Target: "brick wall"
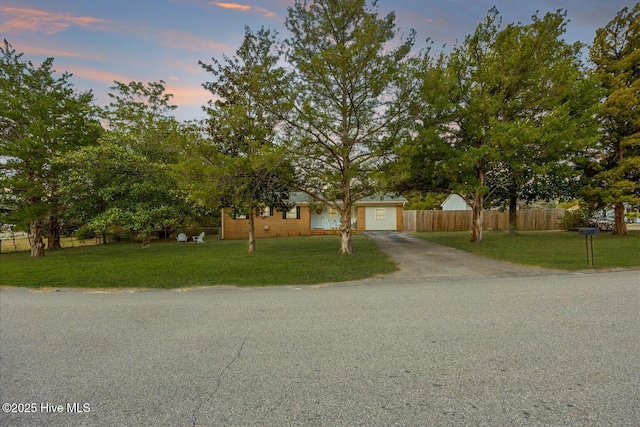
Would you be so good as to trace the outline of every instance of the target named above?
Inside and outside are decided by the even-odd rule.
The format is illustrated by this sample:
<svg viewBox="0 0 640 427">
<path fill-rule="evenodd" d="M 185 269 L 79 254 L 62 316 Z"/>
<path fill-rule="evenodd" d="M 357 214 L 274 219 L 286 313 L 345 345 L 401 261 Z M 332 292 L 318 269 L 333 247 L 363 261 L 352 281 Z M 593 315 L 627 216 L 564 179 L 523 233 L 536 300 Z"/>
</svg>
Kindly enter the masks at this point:
<svg viewBox="0 0 640 427">
<path fill-rule="evenodd" d="M 283 219 L 283 213 L 274 209 L 274 216 L 268 216 L 264 218 L 259 216 L 255 217 L 255 238 L 277 237 L 310 235 L 310 214 L 308 206 L 300 206 L 300 219 Z M 224 239 L 244 239 L 248 238 L 248 219 L 235 219 L 229 216 L 231 208 L 225 208 L 223 212 L 223 221 L 224 229 L 222 234 Z"/>
<path fill-rule="evenodd" d="M 300 219 L 283 219 L 282 212 L 274 211 L 274 216 L 268 216 L 264 218 L 259 216 L 255 218 L 255 238 L 297 236 L 311 235 L 310 211 L 308 206 L 300 206 Z M 248 238 L 248 219 L 234 219 L 229 216 L 231 208 L 225 208 L 223 214 L 223 226 L 224 230 L 222 235 L 224 239 L 244 239 Z M 357 219 L 357 230 L 366 230 L 366 210 L 365 206 L 358 206 L 356 211 Z M 403 206 L 396 206 L 396 230 L 400 231 L 404 231 L 404 225 Z"/>
</svg>

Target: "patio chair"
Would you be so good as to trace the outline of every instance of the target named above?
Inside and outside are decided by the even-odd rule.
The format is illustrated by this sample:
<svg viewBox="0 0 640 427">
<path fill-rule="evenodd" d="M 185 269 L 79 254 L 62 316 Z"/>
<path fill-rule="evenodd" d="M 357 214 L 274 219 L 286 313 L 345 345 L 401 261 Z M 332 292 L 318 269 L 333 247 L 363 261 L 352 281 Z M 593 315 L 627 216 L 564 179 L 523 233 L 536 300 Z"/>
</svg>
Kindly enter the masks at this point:
<svg viewBox="0 0 640 427">
<path fill-rule="evenodd" d="M 187 242 L 187 235 L 184 233 L 179 233 L 177 237 L 177 241 L 180 242 Z"/>
<path fill-rule="evenodd" d="M 205 235 L 205 232 L 202 232 L 197 236 L 196 243 L 205 243 L 203 239 Z"/>
</svg>

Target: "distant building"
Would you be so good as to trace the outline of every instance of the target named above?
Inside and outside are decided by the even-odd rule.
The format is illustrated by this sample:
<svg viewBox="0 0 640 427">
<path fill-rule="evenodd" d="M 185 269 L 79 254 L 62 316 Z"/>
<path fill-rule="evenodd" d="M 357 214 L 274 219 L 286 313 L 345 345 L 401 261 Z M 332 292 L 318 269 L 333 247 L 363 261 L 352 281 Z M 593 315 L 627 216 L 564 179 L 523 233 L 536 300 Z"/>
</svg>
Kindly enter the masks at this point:
<svg viewBox="0 0 640 427">
<path fill-rule="evenodd" d="M 447 198 L 441 205 L 442 210 L 446 211 L 461 210 L 472 210 L 472 208 L 465 200 L 465 199 L 458 194 L 450 194 Z"/>
</svg>

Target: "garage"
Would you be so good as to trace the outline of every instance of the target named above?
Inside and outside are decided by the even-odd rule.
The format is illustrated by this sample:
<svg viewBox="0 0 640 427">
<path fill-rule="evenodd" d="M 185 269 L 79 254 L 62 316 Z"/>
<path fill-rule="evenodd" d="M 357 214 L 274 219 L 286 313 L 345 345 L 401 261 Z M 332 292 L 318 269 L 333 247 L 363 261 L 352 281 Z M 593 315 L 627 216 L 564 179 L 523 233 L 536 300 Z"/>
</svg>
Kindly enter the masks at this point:
<svg viewBox="0 0 640 427">
<path fill-rule="evenodd" d="M 397 230 L 397 210 L 395 206 L 382 206 L 367 206 L 365 209 L 365 230 L 375 231 L 386 230 Z"/>
</svg>

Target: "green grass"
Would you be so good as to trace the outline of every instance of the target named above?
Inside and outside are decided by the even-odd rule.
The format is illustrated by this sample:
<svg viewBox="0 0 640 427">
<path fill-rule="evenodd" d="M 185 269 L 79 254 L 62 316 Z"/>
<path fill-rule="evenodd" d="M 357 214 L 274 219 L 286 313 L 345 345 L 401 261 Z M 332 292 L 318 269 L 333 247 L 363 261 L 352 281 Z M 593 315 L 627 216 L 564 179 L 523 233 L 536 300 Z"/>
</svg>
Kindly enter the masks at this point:
<svg viewBox="0 0 640 427">
<path fill-rule="evenodd" d="M 175 242 L 153 242 L 149 248 L 144 249 L 138 244 L 117 244 L 65 249 L 47 253 L 44 258 L 31 259 L 28 252 L 0 254 L 0 286 L 44 287 L 125 288 L 173 288 L 220 285 L 257 286 L 299 284 L 309 284 L 355 280 L 395 271 L 397 266 L 366 237 L 354 235 L 353 240 L 354 254 L 342 256 L 339 252 L 339 238 L 335 236 L 302 237 L 262 239 L 257 240 L 257 252 L 249 255 L 246 241 L 210 240 L 204 245 L 190 244 L 179 244 Z"/>
<path fill-rule="evenodd" d="M 438 243 L 487 257 L 525 265 L 534 265 L 552 269 L 573 270 L 578 270 L 590 268 L 602 269 L 607 268 L 629 268 L 640 267 L 640 231 L 630 231 L 627 237 L 614 236 L 607 232 L 603 232 L 593 238 L 595 266 L 587 266 L 586 257 L 585 236 L 581 236 L 576 232 L 523 232 L 512 236 L 505 232 L 488 232 L 483 233 L 483 241 L 478 244 L 469 243 L 469 232 L 427 232 L 415 233 L 420 237 Z"/>
</svg>

